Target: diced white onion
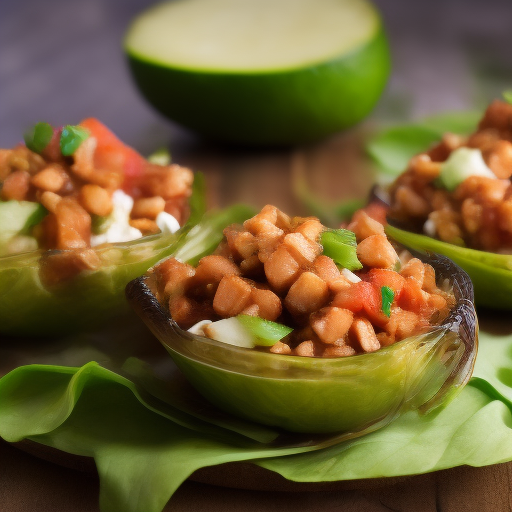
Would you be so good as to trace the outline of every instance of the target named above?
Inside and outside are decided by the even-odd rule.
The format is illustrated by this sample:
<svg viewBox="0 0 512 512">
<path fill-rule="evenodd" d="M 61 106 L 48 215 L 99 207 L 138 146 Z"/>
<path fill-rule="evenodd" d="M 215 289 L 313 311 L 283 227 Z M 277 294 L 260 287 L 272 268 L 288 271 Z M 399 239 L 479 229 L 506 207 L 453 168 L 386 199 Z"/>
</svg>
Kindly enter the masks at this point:
<svg viewBox="0 0 512 512">
<path fill-rule="evenodd" d="M 345 268 L 344 267 L 341 271 L 341 274 L 348 280 L 353 283 L 356 283 L 361 281 L 361 279 L 355 274 L 351 271 Z"/>
<path fill-rule="evenodd" d="M 204 330 L 204 326 L 205 326 L 213 322 L 209 320 L 203 320 L 198 322 L 188 329 L 188 332 L 197 335 L 205 336 Z"/>
</svg>

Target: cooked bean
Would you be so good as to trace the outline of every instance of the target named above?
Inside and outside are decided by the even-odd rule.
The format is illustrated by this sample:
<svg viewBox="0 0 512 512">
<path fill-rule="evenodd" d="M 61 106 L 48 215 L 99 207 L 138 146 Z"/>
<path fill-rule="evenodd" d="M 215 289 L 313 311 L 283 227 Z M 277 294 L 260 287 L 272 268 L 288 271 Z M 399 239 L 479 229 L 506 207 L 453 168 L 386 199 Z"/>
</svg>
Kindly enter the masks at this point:
<svg viewBox="0 0 512 512">
<path fill-rule="evenodd" d="M 271 287 L 276 290 L 276 292 L 280 294 L 289 289 L 292 284 L 297 278 L 301 271 L 300 266 L 298 263 L 284 246 L 280 246 L 271 255 L 264 264 L 265 275 Z"/>
<path fill-rule="evenodd" d="M 290 233 L 285 235 L 283 241 L 283 245 L 297 261 L 301 265 L 312 263 L 322 250 L 321 246 L 316 242 L 310 240 L 299 233 Z"/>
<path fill-rule="evenodd" d="M 324 307 L 311 315 L 310 324 L 316 334 L 323 343 L 329 344 L 333 344 L 344 337 L 347 333 L 353 321 L 353 313 L 348 310 L 335 307 Z"/>
<path fill-rule="evenodd" d="M 160 230 L 158 226 L 154 220 L 146 218 L 139 218 L 137 219 L 130 219 L 129 224 L 133 227 L 137 229 L 145 236 L 150 234 L 154 234 L 159 232 Z"/>
<path fill-rule="evenodd" d="M 306 357 L 314 357 L 315 353 L 314 352 L 314 345 L 313 341 L 309 340 L 306 340 L 299 344 L 293 351 L 294 355 L 296 355 Z"/>
<path fill-rule="evenodd" d="M 0 191 L 0 198 L 5 201 L 12 200 L 22 201 L 26 200 L 30 185 L 30 175 L 27 171 L 21 170 L 16 170 L 7 176 Z"/>
<path fill-rule="evenodd" d="M 248 306 L 250 301 L 252 288 L 244 279 L 234 275 L 227 275 L 222 278 L 216 291 L 213 301 L 213 308 L 219 316 L 224 317 L 235 316 L 239 314 Z"/>
<path fill-rule="evenodd" d="M 273 345 L 270 349 L 270 352 L 276 354 L 290 354 L 292 350 L 290 346 L 280 341 L 279 341 Z"/>
<path fill-rule="evenodd" d="M 31 178 L 31 184 L 38 188 L 55 193 L 61 190 L 64 186 L 67 179 L 67 175 L 61 166 L 57 164 L 49 165 L 40 171 Z"/>
<path fill-rule="evenodd" d="M 278 319 L 282 312 L 282 304 L 280 298 L 275 293 L 270 290 L 265 289 L 253 288 L 251 292 L 251 300 L 258 306 L 259 310 L 258 316 L 267 320 L 274 321 Z"/>
<path fill-rule="evenodd" d="M 370 267 L 385 268 L 393 268 L 398 260 L 398 256 L 395 250 L 391 244 L 387 239 L 385 235 L 373 235 L 360 242 L 357 246 L 357 255 L 362 264 Z"/>
<path fill-rule="evenodd" d="M 375 331 L 370 321 L 365 318 L 358 317 L 354 319 L 350 329 L 351 334 L 354 336 L 364 352 L 374 352 L 380 348 L 380 344 L 375 333 Z"/>
<path fill-rule="evenodd" d="M 498 140 L 488 150 L 483 152 L 484 158 L 488 166 L 499 179 L 508 179 L 512 174 L 512 143 L 507 140 Z"/>
<path fill-rule="evenodd" d="M 166 202 L 161 196 L 152 196 L 154 197 L 141 198 L 134 201 L 133 207 L 131 212 L 131 216 L 133 219 L 142 218 L 146 218 L 154 220 L 158 215 L 160 213 L 164 210 Z"/>
<path fill-rule="evenodd" d="M 55 192 L 46 191 L 41 194 L 40 199 L 40 203 L 50 212 L 55 213 L 57 205 L 62 198 L 60 195 L 53 193 Z"/>
<path fill-rule="evenodd" d="M 349 224 L 347 228 L 355 233 L 357 240 L 360 241 L 373 235 L 384 234 L 384 227 L 381 223 L 376 220 L 372 218 L 363 210 L 359 210 L 359 211 L 355 213 L 350 224 Z"/>
<path fill-rule="evenodd" d="M 329 289 L 327 283 L 315 274 L 311 272 L 303 272 L 291 286 L 286 296 L 284 303 L 287 310 L 294 315 L 307 315 L 319 309 L 325 305 L 329 298 Z"/>
<path fill-rule="evenodd" d="M 90 184 L 86 184 L 81 189 L 79 195 L 80 204 L 84 207 L 85 210 L 92 214 L 100 216 L 106 216 L 110 214 L 113 208 L 111 197 L 108 191 L 98 185 Z"/>
</svg>

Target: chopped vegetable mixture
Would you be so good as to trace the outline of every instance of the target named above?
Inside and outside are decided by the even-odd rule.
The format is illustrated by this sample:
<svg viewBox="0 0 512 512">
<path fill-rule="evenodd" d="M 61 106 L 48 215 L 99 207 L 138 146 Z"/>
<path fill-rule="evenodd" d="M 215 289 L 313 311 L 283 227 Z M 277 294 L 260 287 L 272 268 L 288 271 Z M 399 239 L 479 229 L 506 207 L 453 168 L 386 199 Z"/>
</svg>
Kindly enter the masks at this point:
<svg viewBox="0 0 512 512">
<path fill-rule="evenodd" d="M 274 353 L 304 356 L 339 357 L 378 350 L 442 322 L 455 302 L 451 291 L 440 289 L 436 283 L 434 268 L 405 252 L 399 255 L 384 233 L 383 225 L 369 214 L 382 215 L 375 207 L 357 212 L 347 229 L 328 230 L 315 218 L 290 217 L 269 204 L 258 214 L 241 225 L 231 225 L 224 230 L 225 239 L 213 254 L 202 258 L 196 268 L 170 257 L 155 268 L 158 296 L 179 326 L 224 342 Z"/>
<path fill-rule="evenodd" d="M 488 107 L 475 132 L 467 137 L 447 133 L 440 142 L 429 150 L 416 156 L 411 160 L 407 169 L 395 182 L 390 189 L 391 202 L 390 217 L 399 221 L 405 221 L 414 230 L 453 244 L 487 251 L 508 253 L 512 252 L 512 104 L 496 101 Z"/>
<path fill-rule="evenodd" d="M 91 118 L 83 121 L 78 125 L 55 128 L 46 123 L 38 123 L 25 136 L 25 145 L 21 144 L 11 149 L 0 149 L 0 256 L 32 251 L 38 249 L 63 251 L 53 254 L 47 254 L 42 277 L 45 284 L 53 284 L 85 270 L 93 270 L 101 264 L 92 247 L 106 243 L 125 242 L 162 231 L 176 231 L 188 215 L 188 198 L 191 194 L 193 175 L 190 170 L 176 165 L 160 165 L 147 160 L 122 142 L 97 120 Z"/>
</svg>

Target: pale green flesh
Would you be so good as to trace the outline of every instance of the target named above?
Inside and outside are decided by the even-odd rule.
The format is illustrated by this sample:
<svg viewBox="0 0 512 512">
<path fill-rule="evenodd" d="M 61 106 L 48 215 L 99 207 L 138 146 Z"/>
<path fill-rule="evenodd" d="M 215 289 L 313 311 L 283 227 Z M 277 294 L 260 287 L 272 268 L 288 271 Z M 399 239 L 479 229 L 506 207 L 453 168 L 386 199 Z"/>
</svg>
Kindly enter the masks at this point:
<svg viewBox="0 0 512 512">
<path fill-rule="evenodd" d="M 160 4 L 138 17 L 129 31 L 125 43 L 128 52 L 142 59 L 172 67 L 214 71 L 234 71 L 243 72 L 292 69 L 329 61 L 347 54 L 368 42 L 374 37 L 380 25 L 379 17 L 373 7 L 363 0 L 182 0 Z"/>
<path fill-rule="evenodd" d="M 21 234 L 31 226 L 40 222 L 47 212 L 43 206 L 38 203 L 25 201 L 0 201 L 0 255 L 4 255 L 9 240 L 17 234 Z"/>
</svg>

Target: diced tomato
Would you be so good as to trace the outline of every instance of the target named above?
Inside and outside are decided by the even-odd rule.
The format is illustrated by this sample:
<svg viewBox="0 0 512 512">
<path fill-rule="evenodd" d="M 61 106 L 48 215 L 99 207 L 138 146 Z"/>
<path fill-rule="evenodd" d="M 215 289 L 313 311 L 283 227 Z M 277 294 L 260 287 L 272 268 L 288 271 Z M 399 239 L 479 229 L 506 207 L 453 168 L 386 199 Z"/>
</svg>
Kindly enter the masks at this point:
<svg viewBox="0 0 512 512">
<path fill-rule="evenodd" d="M 380 288 L 369 282 L 362 281 L 338 292 L 332 301 L 331 306 L 347 309 L 355 313 L 364 311 L 370 320 L 377 325 L 383 325 L 387 323 L 388 319 L 382 310 L 382 300 Z"/>
<path fill-rule="evenodd" d="M 383 286 L 387 286 L 393 290 L 395 294 L 395 300 L 398 300 L 406 281 L 401 275 L 394 271 L 385 269 L 375 269 L 370 270 L 367 275 L 367 280 L 376 286 L 380 290 Z"/>
<path fill-rule="evenodd" d="M 405 282 L 398 300 L 398 304 L 403 310 L 412 311 L 418 314 L 428 305 L 428 294 L 422 290 L 417 281 L 411 277 L 405 278 Z"/>
<path fill-rule="evenodd" d="M 125 178 L 123 185 L 123 189 L 128 193 L 130 193 L 138 177 L 142 175 L 145 164 L 145 159 L 132 148 L 126 145 L 115 136 L 108 128 L 95 118 L 88 118 L 79 123 L 82 127 L 86 128 L 97 141 L 97 146 L 94 156 L 95 166 L 101 169 L 106 169 L 123 172 Z"/>
</svg>

